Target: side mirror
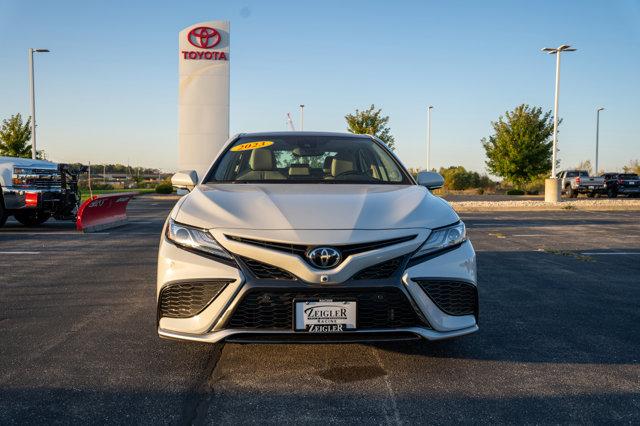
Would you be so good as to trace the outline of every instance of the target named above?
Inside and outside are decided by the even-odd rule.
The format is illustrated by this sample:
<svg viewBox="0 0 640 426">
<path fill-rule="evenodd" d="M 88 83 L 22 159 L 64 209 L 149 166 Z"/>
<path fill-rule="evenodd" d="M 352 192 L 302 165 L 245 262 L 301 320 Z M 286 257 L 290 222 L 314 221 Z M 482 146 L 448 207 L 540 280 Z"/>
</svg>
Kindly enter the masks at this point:
<svg viewBox="0 0 640 426">
<path fill-rule="evenodd" d="M 171 179 L 172 186 L 173 186 L 179 189 L 184 189 L 190 191 L 197 185 L 198 179 L 197 172 L 194 170 L 187 170 L 185 171 L 180 171 L 174 174 Z"/>
<path fill-rule="evenodd" d="M 417 180 L 419 185 L 424 186 L 431 190 L 434 189 L 440 188 L 444 186 L 444 178 L 439 174 L 435 172 L 425 171 L 417 174 Z"/>
</svg>

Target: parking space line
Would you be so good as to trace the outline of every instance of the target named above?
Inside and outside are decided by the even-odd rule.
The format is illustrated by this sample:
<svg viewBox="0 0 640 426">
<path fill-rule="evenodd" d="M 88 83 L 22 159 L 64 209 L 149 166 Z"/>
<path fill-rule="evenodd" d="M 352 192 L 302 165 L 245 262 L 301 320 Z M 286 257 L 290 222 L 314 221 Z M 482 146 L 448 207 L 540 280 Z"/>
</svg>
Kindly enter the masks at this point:
<svg viewBox="0 0 640 426">
<path fill-rule="evenodd" d="M 0 255 L 35 255 L 40 254 L 40 252 L 34 251 L 0 251 Z"/>
<path fill-rule="evenodd" d="M 589 256 L 598 255 L 640 255 L 640 252 L 583 252 L 582 255 L 591 255 Z"/>
</svg>

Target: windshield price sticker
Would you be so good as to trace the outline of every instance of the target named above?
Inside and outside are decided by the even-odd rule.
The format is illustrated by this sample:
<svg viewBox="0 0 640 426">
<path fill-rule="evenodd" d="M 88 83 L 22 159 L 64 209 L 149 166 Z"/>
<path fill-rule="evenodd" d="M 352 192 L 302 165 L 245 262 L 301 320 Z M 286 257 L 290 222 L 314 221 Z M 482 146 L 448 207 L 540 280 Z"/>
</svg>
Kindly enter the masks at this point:
<svg viewBox="0 0 640 426">
<path fill-rule="evenodd" d="M 231 151 L 235 152 L 239 151 L 252 150 L 262 148 L 273 145 L 275 143 L 272 141 L 254 141 L 256 142 L 251 142 L 245 143 L 235 146 L 231 148 Z"/>
<path fill-rule="evenodd" d="M 296 301 L 295 306 L 295 330 L 316 333 L 330 333 L 350 331 L 356 329 L 356 317 L 357 313 L 355 301 L 316 300 L 312 301 Z"/>
</svg>

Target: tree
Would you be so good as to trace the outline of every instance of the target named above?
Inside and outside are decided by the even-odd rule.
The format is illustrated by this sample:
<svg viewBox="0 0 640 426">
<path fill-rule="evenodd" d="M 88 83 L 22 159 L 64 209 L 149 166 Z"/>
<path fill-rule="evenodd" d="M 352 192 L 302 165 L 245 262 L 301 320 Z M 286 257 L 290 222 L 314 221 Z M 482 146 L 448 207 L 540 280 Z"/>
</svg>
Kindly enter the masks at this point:
<svg viewBox="0 0 640 426">
<path fill-rule="evenodd" d="M 523 104 L 518 106 L 512 111 L 508 111 L 496 121 L 491 123 L 495 133 L 481 141 L 488 159 L 486 163 L 488 170 L 493 174 L 504 178 L 511 182 L 519 189 L 539 176 L 550 172 L 552 163 L 552 143 L 553 125 L 550 111 L 543 114 L 541 108 Z"/>
<path fill-rule="evenodd" d="M 0 155 L 5 156 L 31 158 L 31 144 L 28 143 L 31 138 L 30 117 L 23 125 L 21 114 L 18 113 L 3 121 L 0 131 Z"/>
<path fill-rule="evenodd" d="M 389 118 L 388 116 L 382 116 L 382 109 L 376 109 L 373 103 L 367 110 L 361 111 L 357 109 L 354 114 L 347 114 L 345 117 L 348 127 L 348 131 L 355 134 L 369 134 L 377 137 L 385 143 L 390 150 L 395 151 L 395 140 L 389 131 L 391 130 L 387 125 Z"/>
<path fill-rule="evenodd" d="M 623 167 L 624 172 L 627 173 L 633 173 L 640 174 L 640 161 L 636 159 L 629 162 L 629 164 Z"/>
<path fill-rule="evenodd" d="M 590 160 L 584 160 L 580 162 L 576 168 L 576 170 L 587 171 L 590 175 L 592 172 L 592 166 Z"/>
</svg>

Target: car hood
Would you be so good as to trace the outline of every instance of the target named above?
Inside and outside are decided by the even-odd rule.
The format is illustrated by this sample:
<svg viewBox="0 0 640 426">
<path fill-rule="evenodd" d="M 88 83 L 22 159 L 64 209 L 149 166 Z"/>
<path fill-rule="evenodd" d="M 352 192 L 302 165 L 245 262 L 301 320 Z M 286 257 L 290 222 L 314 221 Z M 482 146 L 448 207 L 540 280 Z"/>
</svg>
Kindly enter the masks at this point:
<svg viewBox="0 0 640 426">
<path fill-rule="evenodd" d="M 414 228 L 435 228 L 456 222 L 460 219 L 446 201 L 432 195 L 426 188 L 415 185 L 372 185 L 326 184 L 206 184 L 198 186 L 181 201 L 173 213 L 173 219 L 182 223 L 203 228 L 281 230 L 290 229 L 305 230 L 351 230 L 355 229 L 372 230 Z"/>
</svg>

